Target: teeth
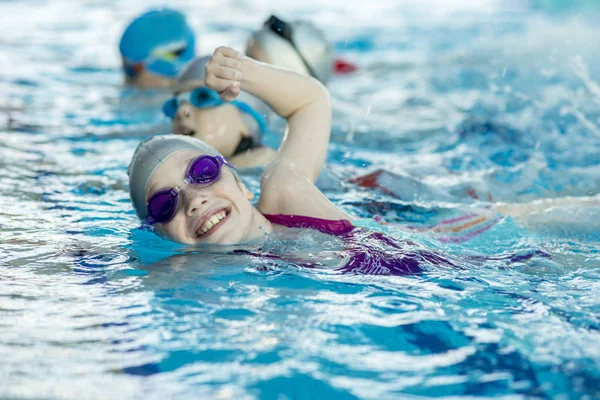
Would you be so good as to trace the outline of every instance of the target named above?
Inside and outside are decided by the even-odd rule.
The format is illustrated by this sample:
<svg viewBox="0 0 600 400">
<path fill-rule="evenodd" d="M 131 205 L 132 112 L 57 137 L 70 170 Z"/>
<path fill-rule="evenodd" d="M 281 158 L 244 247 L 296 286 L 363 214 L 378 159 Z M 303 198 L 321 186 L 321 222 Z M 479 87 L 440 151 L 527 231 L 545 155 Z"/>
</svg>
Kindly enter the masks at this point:
<svg viewBox="0 0 600 400">
<path fill-rule="evenodd" d="M 210 220 L 206 222 L 203 225 L 202 229 L 203 233 L 204 233 L 211 229 L 212 228 L 214 224 Z"/>
<path fill-rule="evenodd" d="M 199 236 L 203 235 L 204 234 L 226 217 L 227 213 L 225 210 L 221 212 L 214 215 L 201 226 L 199 230 Z"/>
</svg>

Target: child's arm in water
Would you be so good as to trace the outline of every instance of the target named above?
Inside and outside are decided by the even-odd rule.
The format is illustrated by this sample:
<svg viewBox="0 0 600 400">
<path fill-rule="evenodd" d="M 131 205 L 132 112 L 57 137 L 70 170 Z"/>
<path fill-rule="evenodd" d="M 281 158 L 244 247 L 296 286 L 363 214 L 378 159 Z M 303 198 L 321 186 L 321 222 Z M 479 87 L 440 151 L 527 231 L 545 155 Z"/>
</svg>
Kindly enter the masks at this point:
<svg viewBox="0 0 600 400">
<path fill-rule="evenodd" d="M 494 205 L 494 209 L 502 215 L 508 215 L 517 218 L 526 218 L 532 215 L 546 212 L 554 208 L 567 208 L 571 207 L 600 206 L 600 194 L 595 196 L 585 197 L 573 197 L 553 198 L 541 199 L 526 203 L 498 203 Z"/>
<path fill-rule="evenodd" d="M 240 92 L 240 88 L 263 100 L 278 114 L 287 120 L 288 128 L 281 145 L 273 161 L 266 167 L 261 180 L 261 195 L 258 207 L 261 212 L 268 213 L 294 214 L 332 219 L 350 218 L 329 201 L 314 185 L 325 160 L 329 143 L 331 124 L 331 109 L 328 92 L 324 86 L 316 79 L 255 61 L 230 48 L 221 47 L 216 50 L 206 68 L 205 85 L 218 92 L 224 101 L 232 101 Z"/>
</svg>

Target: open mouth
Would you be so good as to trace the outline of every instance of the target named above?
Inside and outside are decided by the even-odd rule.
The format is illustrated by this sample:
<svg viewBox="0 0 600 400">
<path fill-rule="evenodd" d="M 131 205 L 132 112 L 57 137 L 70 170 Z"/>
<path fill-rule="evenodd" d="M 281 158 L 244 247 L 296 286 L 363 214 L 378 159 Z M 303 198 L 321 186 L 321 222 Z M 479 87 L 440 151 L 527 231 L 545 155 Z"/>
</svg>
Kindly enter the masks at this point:
<svg viewBox="0 0 600 400">
<path fill-rule="evenodd" d="M 223 222 L 227 220 L 230 215 L 231 211 L 230 209 L 223 209 L 215 213 L 203 223 L 200 226 L 195 232 L 196 238 L 200 238 L 204 239 L 214 233 L 219 227 L 223 225 Z"/>
<path fill-rule="evenodd" d="M 187 129 L 189 130 L 182 130 L 181 133 L 182 135 L 189 136 L 194 136 L 195 134 L 195 130 L 191 129 Z"/>
</svg>

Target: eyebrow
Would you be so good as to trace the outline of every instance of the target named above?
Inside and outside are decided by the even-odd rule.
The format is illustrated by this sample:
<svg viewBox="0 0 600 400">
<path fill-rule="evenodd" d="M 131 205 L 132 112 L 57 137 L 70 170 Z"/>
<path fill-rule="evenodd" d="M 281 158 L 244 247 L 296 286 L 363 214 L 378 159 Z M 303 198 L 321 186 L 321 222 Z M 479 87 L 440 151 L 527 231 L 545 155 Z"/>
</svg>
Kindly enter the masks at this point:
<svg viewBox="0 0 600 400">
<path fill-rule="evenodd" d="M 161 190 L 168 189 L 166 188 L 157 189 L 157 184 L 153 184 L 148 190 L 147 192 L 148 194 L 148 198 L 152 196 L 155 193 Z M 192 156 L 185 161 L 186 166 L 185 170 L 186 174 L 189 169 L 191 165 L 192 161 L 199 157 L 200 156 Z"/>
</svg>

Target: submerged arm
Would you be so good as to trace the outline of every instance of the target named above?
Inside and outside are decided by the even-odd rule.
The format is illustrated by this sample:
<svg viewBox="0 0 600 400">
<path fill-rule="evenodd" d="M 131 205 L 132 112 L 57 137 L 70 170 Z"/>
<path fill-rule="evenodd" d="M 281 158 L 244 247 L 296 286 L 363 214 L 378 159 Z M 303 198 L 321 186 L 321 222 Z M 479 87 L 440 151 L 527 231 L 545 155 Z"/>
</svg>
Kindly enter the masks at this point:
<svg viewBox="0 0 600 400">
<path fill-rule="evenodd" d="M 516 218 L 522 218 L 537 214 L 545 213 L 555 208 L 579 208 L 589 206 L 595 207 L 600 206 L 600 194 L 594 196 L 578 197 L 551 198 L 537 200 L 527 203 L 499 203 L 494 206 L 495 210 L 504 215 L 509 215 Z"/>
</svg>

